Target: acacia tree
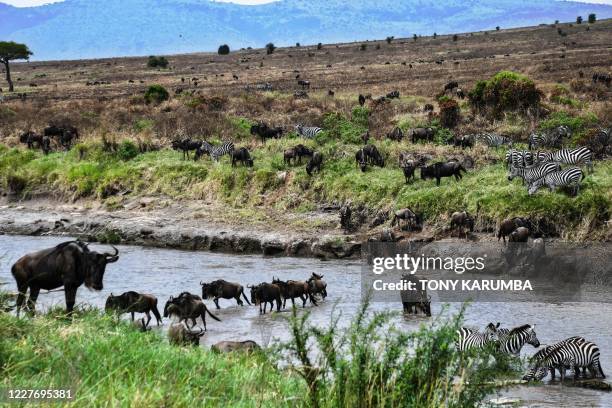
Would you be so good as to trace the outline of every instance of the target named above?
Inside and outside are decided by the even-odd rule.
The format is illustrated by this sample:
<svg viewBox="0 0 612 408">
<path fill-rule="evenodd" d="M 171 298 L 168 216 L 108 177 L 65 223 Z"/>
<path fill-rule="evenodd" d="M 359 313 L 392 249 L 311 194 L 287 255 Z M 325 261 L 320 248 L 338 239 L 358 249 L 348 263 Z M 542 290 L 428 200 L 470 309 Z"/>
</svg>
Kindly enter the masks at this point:
<svg viewBox="0 0 612 408">
<path fill-rule="evenodd" d="M 5 67 L 6 75 L 6 79 L 8 83 L 9 87 L 9 93 L 14 91 L 13 83 L 11 79 L 9 63 L 13 60 L 28 60 L 32 53 L 28 48 L 27 45 L 13 42 L 8 42 L 0 41 L 0 61 Z"/>
</svg>

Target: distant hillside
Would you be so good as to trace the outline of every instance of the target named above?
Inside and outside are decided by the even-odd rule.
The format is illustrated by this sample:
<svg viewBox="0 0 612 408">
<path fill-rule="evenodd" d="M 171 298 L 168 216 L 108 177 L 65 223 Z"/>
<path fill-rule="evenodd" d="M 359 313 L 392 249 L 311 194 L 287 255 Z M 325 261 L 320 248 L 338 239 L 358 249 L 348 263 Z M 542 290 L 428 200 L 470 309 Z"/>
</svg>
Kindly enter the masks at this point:
<svg viewBox="0 0 612 408">
<path fill-rule="evenodd" d="M 572 21 L 580 14 L 586 19 L 588 13 L 596 13 L 599 18 L 612 17 L 612 6 L 550 0 L 389 0 L 355 2 L 344 0 L 286 0 L 259 6 L 243 6 L 227 3 L 217 3 L 206 0 L 133 0 L 67 0 L 60 3 L 30 8 L 16 8 L 0 3 L 0 39 L 26 42 L 34 52 L 34 59 L 71 59 L 115 56 L 180 53 L 216 50 L 219 44 L 226 43 L 233 49 L 250 46 L 261 47 L 271 41 L 278 45 L 325 43 L 384 38 L 388 36 L 407 37 L 415 33 L 425 35 L 494 29 L 498 24 L 504 28 L 550 23 L 555 20 Z"/>
</svg>

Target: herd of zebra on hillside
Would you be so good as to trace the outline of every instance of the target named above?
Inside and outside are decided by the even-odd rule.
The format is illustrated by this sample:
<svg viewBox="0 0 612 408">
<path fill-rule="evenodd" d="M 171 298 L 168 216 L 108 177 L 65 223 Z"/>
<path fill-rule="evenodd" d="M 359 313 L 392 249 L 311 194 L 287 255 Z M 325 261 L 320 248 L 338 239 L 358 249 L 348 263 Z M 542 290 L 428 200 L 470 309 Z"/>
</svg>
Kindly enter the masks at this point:
<svg viewBox="0 0 612 408">
<path fill-rule="evenodd" d="M 553 344 L 543 347 L 530 357 L 530 366 L 522 379 L 528 381 L 534 380 L 541 381 L 550 373 L 551 379 L 555 379 L 556 369 L 560 374 L 561 381 L 565 380 L 566 370 L 571 368 L 574 380 L 578 379 L 582 372 L 583 378 L 588 378 L 587 369 L 591 378 L 606 378 L 600 363 L 600 351 L 597 345 L 579 336 L 574 336 Z M 518 357 L 524 345 L 529 344 L 536 348 L 540 347 L 540 342 L 535 331 L 535 325 L 527 324 L 510 329 L 499 327 L 500 323 L 495 324 L 489 323 L 483 332 L 463 327 L 458 330 L 455 345 L 459 352 L 465 352 L 472 349 L 483 350 L 491 350 L 497 353 Z"/>
</svg>

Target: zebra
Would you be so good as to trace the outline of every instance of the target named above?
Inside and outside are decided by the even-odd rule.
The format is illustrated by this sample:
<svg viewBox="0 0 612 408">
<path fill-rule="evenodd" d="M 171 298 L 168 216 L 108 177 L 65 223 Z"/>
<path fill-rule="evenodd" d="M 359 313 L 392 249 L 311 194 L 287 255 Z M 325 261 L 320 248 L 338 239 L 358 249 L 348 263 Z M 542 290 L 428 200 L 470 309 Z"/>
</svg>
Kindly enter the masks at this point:
<svg viewBox="0 0 612 408">
<path fill-rule="evenodd" d="M 498 330 L 499 350 L 504 353 L 519 357 L 522 347 L 526 344 L 530 344 L 536 348 L 540 346 L 540 344 L 535 331 L 535 325 L 526 324 L 515 328 L 508 331 L 507 329 L 499 331 Z"/>
<path fill-rule="evenodd" d="M 578 147 L 571 149 L 561 149 L 555 152 L 537 152 L 537 160 L 540 162 L 556 162 L 566 164 L 576 165 L 580 163 L 585 163 L 590 173 L 593 172 L 593 163 L 592 165 L 593 153 L 588 147 Z"/>
<path fill-rule="evenodd" d="M 523 180 L 523 184 L 530 184 L 536 180 L 537 180 L 552 172 L 559 171 L 561 166 L 557 163 L 550 162 L 534 166 L 524 168 L 511 166 L 508 176 L 508 180 L 511 181 L 516 177 L 521 177 Z"/>
<path fill-rule="evenodd" d="M 523 167 L 530 166 L 534 164 L 534 157 L 533 153 L 527 150 L 521 150 L 509 149 L 505 156 L 508 167 Z"/>
<path fill-rule="evenodd" d="M 472 348 L 483 349 L 489 345 L 494 343 L 496 339 L 496 331 L 500 324 L 494 325 L 490 322 L 483 334 L 475 330 L 463 327 L 457 330 L 458 337 L 455 341 L 455 347 L 460 352 L 468 350 Z"/>
<path fill-rule="evenodd" d="M 553 344 L 545 346 L 535 353 L 529 360 L 533 363 L 532 365 L 525 374 L 522 379 L 527 381 L 534 380 L 539 381 L 547 376 L 549 369 L 544 367 L 537 368 L 535 363 L 545 358 L 547 355 L 568 343 L 572 342 L 575 343 L 585 343 L 586 341 L 582 336 L 574 336 Z M 553 381 L 555 378 L 555 369 L 551 367 L 550 372 Z M 566 368 L 557 367 L 560 371 Z"/>
<path fill-rule="evenodd" d="M 547 133 L 541 134 L 531 133 L 528 140 L 528 146 L 529 150 L 535 147 L 560 147 L 563 141 L 563 138 L 571 136 L 571 131 L 569 127 L 562 125 L 551 131 Z"/>
<path fill-rule="evenodd" d="M 495 134 L 486 133 L 478 135 L 478 139 L 485 144 L 490 147 L 499 147 L 505 145 L 512 146 L 512 141 L 507 137 Z"/>
<path fill-rule="evenodd" d="M 196 156 L 199 158 L 203 154 L 209 154 L 213 160 L 218 161 L 221 156 L 231 153 L 234 149 L 234 143 L 230 141 L 223 142 L 220 146 L 215 146 L 206 141 L 203 141 L 200 147 L 196 153 Z"/>
<path fill-rule="evenodd" d="M 324 130 L 318 127 L 306 127 L 300 124 L 299 124 L 294 127 L 298 136 L 301 136 L 310 139 L 314 138 L 314 137 Z"/>
<path fill-rule="evenodd" d="M 580 183 L 584 178 L 584 174 L 580 168 L 576 167 L 571 167 L 564 170 L 551 172 L 545 175 L 545 176 L 534 181 L 529 185 L 528 192 L 529 195 L 533 195 L 540 187 L 547 186 L 553 193 L 557 187 L 564 186 L 570 186 L 574 185 L 575 189 L 575 194 L 578 194 L 580 189 Z"/>
<path fill-rule="evenodd" d="M 597 345 L 592 342 L 586 341 L 584 342 L 568 342 L 553 350 L 542 359 L 536 362 L 535 368 L 537 373 L 540 368 L 559 369 L 561 374 L 561 381 L 565 381 L 565 367 L 570 367 L 574 376 L 574 380 L 578 378 L 578 368 L 588 369 L 591 373 L 593 378 L 599 377 L 606 378 L 600 363 L 600 351 Z"/>
</svg>

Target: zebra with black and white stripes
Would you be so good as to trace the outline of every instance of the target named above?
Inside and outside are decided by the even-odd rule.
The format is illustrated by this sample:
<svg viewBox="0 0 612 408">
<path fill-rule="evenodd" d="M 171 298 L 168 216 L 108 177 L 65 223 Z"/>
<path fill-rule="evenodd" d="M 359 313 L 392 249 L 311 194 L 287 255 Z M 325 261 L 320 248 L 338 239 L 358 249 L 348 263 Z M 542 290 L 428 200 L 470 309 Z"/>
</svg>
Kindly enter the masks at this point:
<svg viewBox="0 0 612 408">
<path fill-rule="evenodd" d="M 558 171 L 561 169 L 559 163 L 550 162 L 549 162 L 529 167 L 517 167 L 511 166 L 508 176 L 509 181 L 513 180 L 515 177 L 519 177 L 523 179 L 523 184 L 530 184 L 537 180 L 542 178 L 546 175 L 552 172 Z"/>
<path fill-rule="evenodd" d="M 577 165 L 583 163 L 586 165 L 590 172 L 594 171 L 592 162 L 593 158 L 593 153 L 588 147 L 578 147 L 577 148 L 567 149 L 561 149 L 555 152 L 538 152 L 536 156 L 539 162 L 554 162 L 573 165 Z"/>
<path fill-rule="evenodd" d="M 569 127 L 562 125 L 546 133 L 541 134 L 531 133 L 528 139 L 528 148 L 530 149 L 538 147 L 561 147 L 564 138 L 571 136 L 571 131 Z"/>
<path fill-rule="evenodd" d="M 301 136 L 310 139 L 314 138 L 318 134 L 323 131 L 323 129 L 318 127 L 306 127 L 300 124 L 299 124 L 294 127 L 298 136 Z"/>
<path fill-rule="evenodd" d="M 198 159 L 203 154 L 209 154 L 213 160 L 218 161 L 221 156 L 231 153 L 234 149 L 234 145 L 232 141 L 227 141 L 223 142 L 220 146 L 215 146 L 206 141 L 203 141 L 200 147 L 196 153 Z"/>
<path fill-rule="evenodd" d="M 584 174 L 580 168 L 576 167 L 571 167 L 564 170 L 551 172 L 547 174 L 543 177 L 535 180 L 529 185 L 528 192 L 529 196 L 535 194 L 539 188 L 546 186 L 553 192 L 559 187 L 575 187 L 575 194 L 579 193 L 581 181 L 584 179 Z"/>
<path fill-rule="evenodd" d="M 456 349 L 461 352 L 474 348 L 483 349 L 496 341 L 496 333 L 499 322 L 496 326 L 491 323 L 486 327 L 484 334 L 475 330 L 463 327 L 457 330 L 457 338 L 455 342 Z"/>
<path fill-rule="evenodd" d="M 537 367 L 535 363 L 547 357 L 550 353 L 571 342 L 576 343 L 585 343 L 587 340 L 580 336 L 574 336 L 558 342 L 544 347 L 537 351 L 530 359 L 532 365 L 525 374 L 522 379 L 527 381 L 534 380 L 539 381 L 546 377 L 549 371 L 553 380 L 555 379 L 555 368 Z M 572 367 L 556 367 L 560 371 Z"/>
<path fill-rule="evenodd" d="M 568 342 L 557 348 L 549 353 L 542 359 L 537 362 L 535 366 L 536 371 L 541 368 L 554 369 L 559 369 L 561 374 L 561 381 L 565 380 L 565 367 L 571 367 L 574 380 L 578 378 L 578 369 L 583 367 L 586 376 L 586 368 L 590 371 L 593 378 L 599 377 L 606 378 L 600 363 L 600 351 L 597 345 L 592 342 L 587 341 L 585 342 Z"/>
<path fill-rule="evenodd" d="M 505 145 L 512 146 L 512 141 L 508 138 L 504 136 L 499 135 L 490 133 L 484 133 L 477 136 L 478 140 L 490 147 L 499 147 Z"/>
<path fill-rule="evenodd" d="M 501 352 L 515 356 L 519 356 L 522 348 L 525 344 L 530 344 L 536 348 L 540 346 L 540 344 L 535 331 L 535 325 L 526 324 L 507 331 L 506 330 L 498 331 L 497 335 L 499 343 L 499 349 Z"/>
<path fill-rule="evenodd" d="M 508 167 L 525 167 L 530 166 L 534 164 L 534 157 L 533 153 L 527 150 L 523 150 L 509 149 L 505 156 Z"/>
</svg>

